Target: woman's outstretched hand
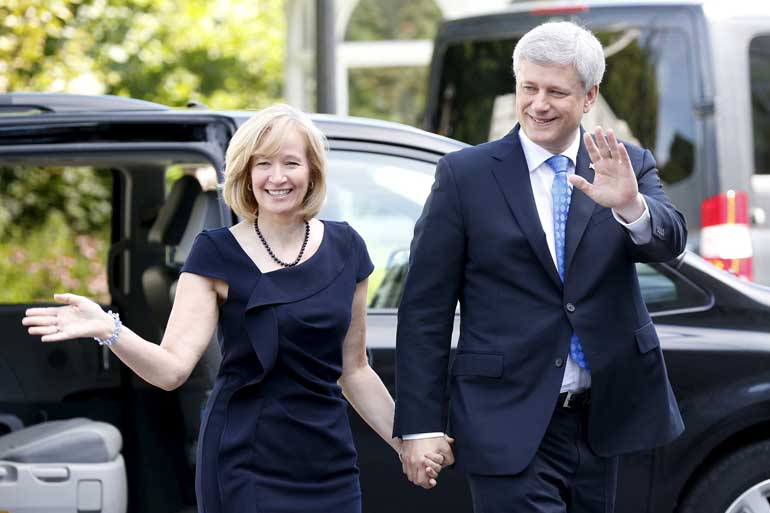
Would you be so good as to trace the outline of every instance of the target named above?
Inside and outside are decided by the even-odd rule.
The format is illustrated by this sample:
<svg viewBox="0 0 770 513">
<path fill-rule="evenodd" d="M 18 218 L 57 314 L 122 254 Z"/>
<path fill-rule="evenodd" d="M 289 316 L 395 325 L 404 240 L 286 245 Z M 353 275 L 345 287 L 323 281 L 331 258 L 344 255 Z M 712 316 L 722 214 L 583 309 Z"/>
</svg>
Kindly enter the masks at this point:
<svg viewBox="0 0 770 513">
<path fill-rule="evenodd" d="M 57 307 L 41 307 L 27 309 L 21 323 L 28 328 L 29 335 L 40 335 L 42 342 L 56 342 L 78 338 L 96 337 L 105 338 L 109 337 L 114 327 L 114 321 L 97 303 L 85 297 L 68 293 L 54 294 L 55 301 L 66 305 Z"/>
</svg>

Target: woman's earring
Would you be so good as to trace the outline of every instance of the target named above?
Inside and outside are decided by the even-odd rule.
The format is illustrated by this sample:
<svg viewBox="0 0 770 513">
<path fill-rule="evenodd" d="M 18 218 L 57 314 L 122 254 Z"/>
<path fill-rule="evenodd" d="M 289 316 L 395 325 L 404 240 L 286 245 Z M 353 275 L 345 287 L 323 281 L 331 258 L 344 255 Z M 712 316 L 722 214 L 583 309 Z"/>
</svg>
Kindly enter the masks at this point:
<svg viewBox="0 0 770 513">
<path fill-rule="evenodd" d="M 251 183 L 247 183 L 247 189 L 248 191 L 252 191 L 252 187 Z"/>
<path fill-rule="evenodd" d="M 309 190 L 311 190 L 312 191 L 314 187 L 314 183 L 312 180 L 309 184 Z"/>
</svg>

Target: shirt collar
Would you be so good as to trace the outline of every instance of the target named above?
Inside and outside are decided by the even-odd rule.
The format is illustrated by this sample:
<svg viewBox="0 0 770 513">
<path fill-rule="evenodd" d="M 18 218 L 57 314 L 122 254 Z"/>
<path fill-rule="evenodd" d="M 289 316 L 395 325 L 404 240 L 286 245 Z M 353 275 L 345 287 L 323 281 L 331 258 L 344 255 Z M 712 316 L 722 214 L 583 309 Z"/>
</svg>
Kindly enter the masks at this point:
<svg viewBox="0 0 770 513">
<path fill-rule="evenodd" d="M 547 159 L 554 155 L 549 151 L 540 146 L 529 139 L 522 128 L 519 128 L 518 134 L 527 163 L 529 172 L 533 172 L 546 162 Z M 578 127 L 572 142 L 568 148 L 564 150 L 561 154 L 569 158 L 573 167 L 575 166 L 577 154 L 579 149 L 580 137 L 580 130 Z"/>
</svg>

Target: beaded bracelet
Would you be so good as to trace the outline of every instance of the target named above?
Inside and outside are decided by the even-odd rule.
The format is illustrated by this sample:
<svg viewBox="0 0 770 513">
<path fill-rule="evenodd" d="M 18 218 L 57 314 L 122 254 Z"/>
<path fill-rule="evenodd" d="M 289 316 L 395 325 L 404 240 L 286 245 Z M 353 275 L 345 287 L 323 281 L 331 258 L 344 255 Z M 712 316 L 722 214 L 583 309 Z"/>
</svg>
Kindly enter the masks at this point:
<svg viewBox="0 0 770 513">
<path fill-rule="evenodd" d="M 100 345 L 110 347 L 116 342 L 122 330 L 122 323 L 120 319 L 119 314 L 112 312 L 110 309 L 107 313 L 113 318 L 115 325 L 114 329 L 110 337 L 105 339 L 101 339 L 97 337 L 93 337 Z"/>
</svg>

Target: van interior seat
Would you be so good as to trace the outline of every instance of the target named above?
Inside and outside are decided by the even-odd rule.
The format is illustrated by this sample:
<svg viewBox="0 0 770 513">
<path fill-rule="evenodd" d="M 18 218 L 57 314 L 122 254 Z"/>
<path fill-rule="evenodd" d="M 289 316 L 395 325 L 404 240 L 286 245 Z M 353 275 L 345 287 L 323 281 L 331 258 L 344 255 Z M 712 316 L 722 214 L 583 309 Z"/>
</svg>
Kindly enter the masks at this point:
<svg viewBox="0 0 770 513">
<path fill-rule="evenodd" d="M 14 431 L 0 438 L 0 460 L 28 463 L 68 462 L 71 463 L 95 463 L 112 461 L 120 454 L 122 439 L 119 431 L 112 425 L 83 418 L 44 422 Z"/>
<path fill-rule="evenodd" d="M 125 467 L 121 453 L 122 439 L 120 432 L 113 425 L 84 418 L 74 418 L 66 420 L 49 421 L 16 430 L 0 437 L 0 484 L 2 498 L 0 506 L 5 510 L 16 512 L 36 512 L 83 511 L 109 513 L 125 513 L 127 509 L 127 485 Z"/>
<path fill-rule="evenodd" d="M 149 231 L 148 238 L 149 242 L 159 245 L 169 253 L 171 264 L 162 263 L 149 267 L 142 275 L 143 292 L 156 321 L 161 328 L 165 327 L 173 302 L 173 295 L 179 272 L 197 234 L 206 227 L 214 227 L 219 226 L 217 195 L 215 191 L 203 192 L 196 177 L 189 175 L 185 175 L 175 182 Z"/>
<path fill-rule="evenodd" d="M 160 245 L 165 250 L 165 260 L 146 269 L 141 276 L 145 298 L 162 335 L 171 311 L 180 270 L 196 237 L 203 229 L 222 226 L 217 191 L 203 191 L 197 179 L 190 175 L 185 175 L 174 183 L 155 220 L 149 231 L 148 238 L 150 242 Z M 188 463 L 193 467 L 201 416 L 201 410 L 212 387 L 221 361 L 221 354 L 215 333 L 206 350 L 185 384 L 178 391 L 184 425 Z"/>
</svg>

